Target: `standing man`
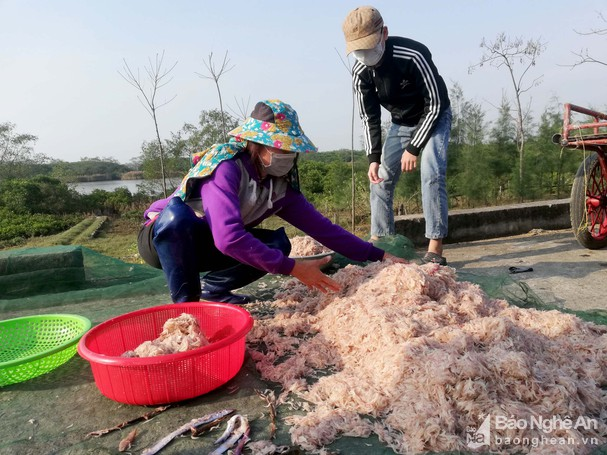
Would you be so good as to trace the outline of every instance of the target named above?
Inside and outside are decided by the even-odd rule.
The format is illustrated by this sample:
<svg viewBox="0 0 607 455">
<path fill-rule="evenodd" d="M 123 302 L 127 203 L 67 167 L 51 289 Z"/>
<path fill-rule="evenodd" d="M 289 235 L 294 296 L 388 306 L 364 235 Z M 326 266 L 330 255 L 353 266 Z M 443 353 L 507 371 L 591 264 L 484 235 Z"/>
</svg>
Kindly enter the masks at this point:
<svg viewBox="0 0 607 455">
<path fill-rule="evenodd" d="M 394 189 L 402 172 L 411 172 L 417 169 L 419 157 L 423 211 L 426 221 L 426 236 L 429 240 L 428 250 L 422 261 L 447 265 L 447 260 L 443 256 L 443 240 L 448 232 L 448 202 L 446 186 L 447 150 L 451 126 L 451 111 L 447 88 L 432 60 L 431 53 L 424 45 L 409 38 L 390 36 L 379 11 L 369 6 L 362 6 L 350 12 L 343 23 L 347 54 L 353 53 L 356 60 L 353 70 L 353 85 L 362 121 L 366 153 L 369 160 L 369 167 L 371 218 L 371 240 L 395 233 L 393 203 Z M 381 106 L 391 113 L 391 123 L 382 149 Z"/>
</svg>

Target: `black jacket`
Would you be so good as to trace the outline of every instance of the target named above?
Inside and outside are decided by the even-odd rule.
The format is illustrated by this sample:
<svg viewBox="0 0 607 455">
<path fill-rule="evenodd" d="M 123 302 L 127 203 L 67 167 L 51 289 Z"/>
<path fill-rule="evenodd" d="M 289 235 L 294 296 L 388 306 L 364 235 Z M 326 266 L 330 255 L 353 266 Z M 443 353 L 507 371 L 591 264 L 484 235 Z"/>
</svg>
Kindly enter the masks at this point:
<svg viewBox="0 0 607 455">
<path fill-rule="evenodd" d="M 368 67 L 357 61 L 353 68 L 353 84 L 363 125 L 363 131 L 366 153 L 370 162 L 381 162 L 381 105 L 390 112 L 392 122 L 401 125 L 417 127 L 405 150 L 417 156 L 430 137 L 439 117 L 450 105 L 447 88 L 432 60 L 431 54 L 427 47 L 420 43 L 410 39 L 401 37 L 388 37 L 385 52 L 379 64 L 374 67 Z"/>
</svg>

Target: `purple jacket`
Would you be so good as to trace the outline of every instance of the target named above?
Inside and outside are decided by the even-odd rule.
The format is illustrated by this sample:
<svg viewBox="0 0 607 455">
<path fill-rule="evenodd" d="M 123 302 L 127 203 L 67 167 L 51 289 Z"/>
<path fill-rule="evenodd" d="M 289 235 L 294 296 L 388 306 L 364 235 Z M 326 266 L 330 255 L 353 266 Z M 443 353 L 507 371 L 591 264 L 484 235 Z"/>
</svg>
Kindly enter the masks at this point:
<svg viewBox="0 0 607 455">
<path fill-rule="evenodd" d="M 301 193 L 284 184 L 285 178 L 268 178 L 260 181 L 253 166 L 248 153 L 243 153 L 232 159 L 224 161 L 219 164 L 212 175 L 202 179 L 199 188 L 204 214 L 203 220 L 210 226 L 215 245 L 219 251 L 239 261 L 270 273 L 289 275 L 295 264 L 294 260 L 285 256 L 280 250 L 269 248 L 245 229 L 254 227 L 270 216 L 276 215 L 327 247 L 355 261 L 378 261 L 382 259 L 384 251 L 362 240 L 343 228 L 333 223 L 314 208 Z M 247 213 L 253 213 L 254 217 L 244 221 L 241 208 L 251 207 L 251 191 L 242 190 L 253 187 L 259 192 L 254 198 L 255 210 L 247 209 Z M 160 212 L 168 202 L 168 198 L 154 202 L 146 211 L 144 215 L 147 220 L 149 212 Z M 267 199 L 259 197 L 259 193 L 267 195 Z M 282 188 L 282 191 L 275 192 L 274 188 Z M 272 193 L 269 192 L 272 179 Z"/>
</svg>

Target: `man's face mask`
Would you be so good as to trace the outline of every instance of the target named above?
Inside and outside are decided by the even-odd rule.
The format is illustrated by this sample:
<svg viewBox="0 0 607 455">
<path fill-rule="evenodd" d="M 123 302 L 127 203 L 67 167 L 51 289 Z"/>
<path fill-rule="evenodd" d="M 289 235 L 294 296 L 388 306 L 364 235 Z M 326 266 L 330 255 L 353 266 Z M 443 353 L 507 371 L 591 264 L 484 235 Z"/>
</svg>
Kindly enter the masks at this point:
<svg viewBox="0 0 607 455">
<path fill-rule="evenodd" d="M 297 155 L 294 153 L 283 154 L 270 152 L 266 147 L 266 149 L 270 155 L 270 160 L 269 164 L 262 163 L 264 167 L 267 174 L 278 177 L 284 176 L 292 169 Z"/>
<path fill-rule="evenodd" d="M 356 59 L 366 66 L 374 66 L 378 64 L 381 59 L 385 50 L 385 42 L 383 37 L 378 44 L 372 49 L 360 50 L 353 51 L 352 53 Z"/>
</svg>

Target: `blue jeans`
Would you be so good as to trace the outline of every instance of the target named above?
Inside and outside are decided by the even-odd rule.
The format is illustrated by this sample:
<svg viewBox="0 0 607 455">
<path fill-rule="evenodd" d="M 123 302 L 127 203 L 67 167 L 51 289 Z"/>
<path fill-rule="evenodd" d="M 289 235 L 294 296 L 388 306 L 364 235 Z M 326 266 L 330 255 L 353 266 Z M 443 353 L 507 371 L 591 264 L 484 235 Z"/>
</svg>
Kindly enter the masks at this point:
<svg viewBox="0 0 607 455">
<path fill-rule="evenodd" d="M 447 150 L 450 135 L 452 115 L 449 107 L 439 118 L 431 137 L 423 149 L 418 160 L 421 177 L 421 185 L 422 207 L 426 222 L 425 236 L 429 239 L 441 239 L 447 236 L 448 230 L 448 202 L 446 186 Z M 384 144 L 382 154 L 382 161 L 378 173 L 379 177 L 385 179 L 379 184 L 370 183 L 371 235 L 379 237 L 395 234 L 393 202 L 394 190 L 401 174 L 401 157 L 416 127 L 401 126 L 393 123 L 389 129 Z"/>
</svg>

